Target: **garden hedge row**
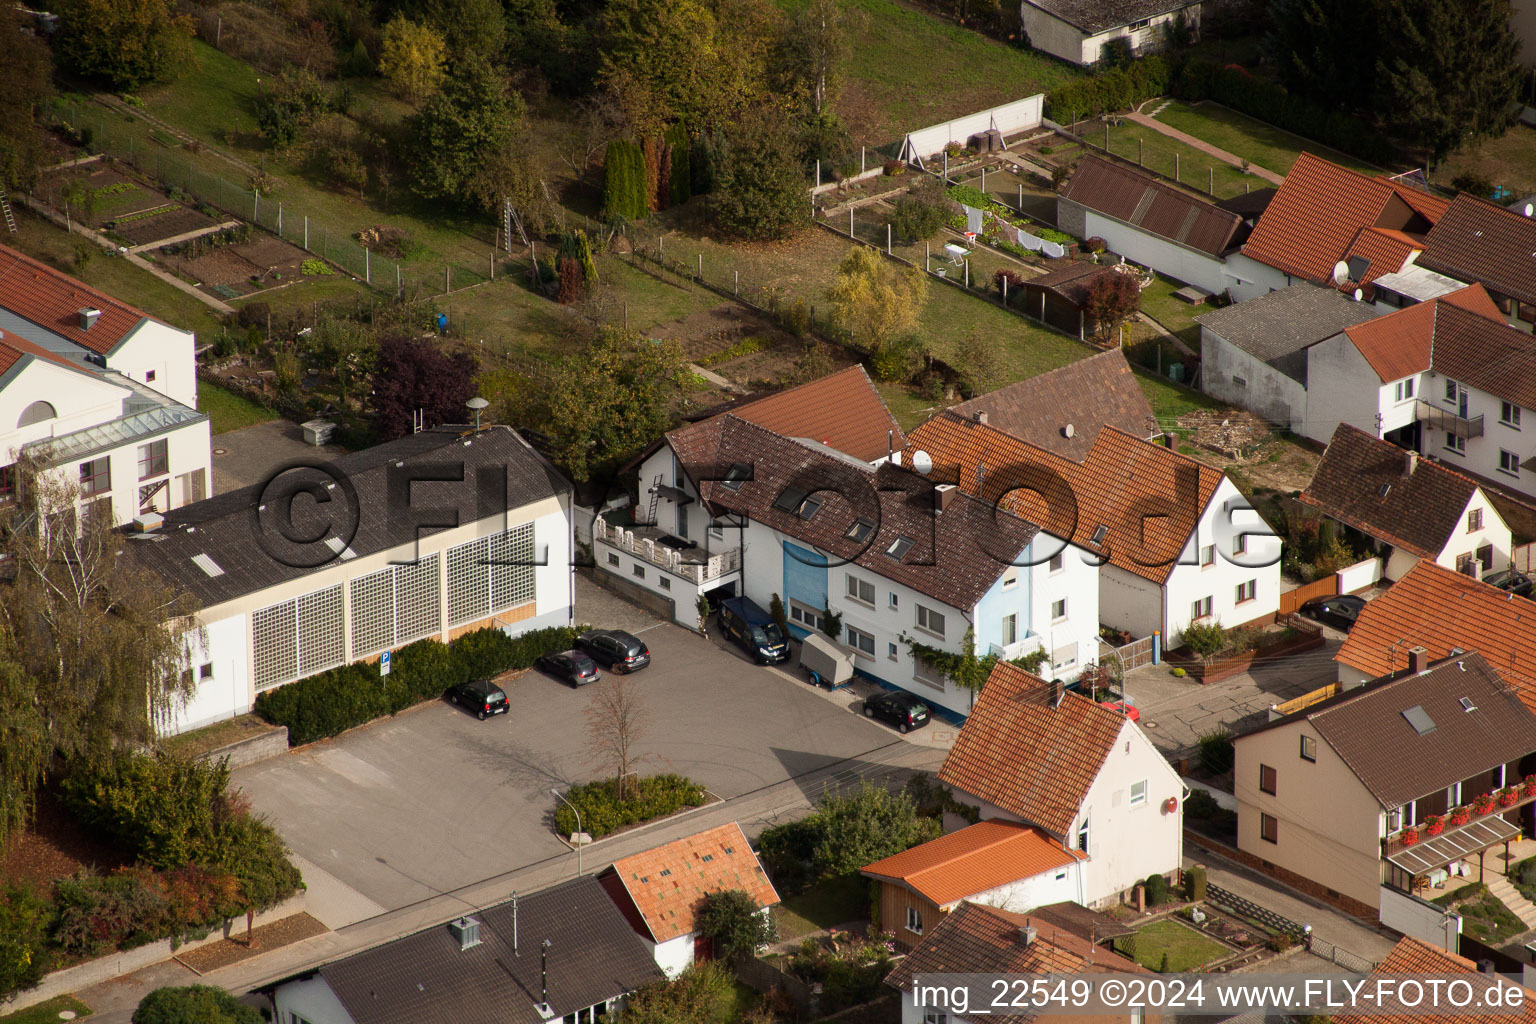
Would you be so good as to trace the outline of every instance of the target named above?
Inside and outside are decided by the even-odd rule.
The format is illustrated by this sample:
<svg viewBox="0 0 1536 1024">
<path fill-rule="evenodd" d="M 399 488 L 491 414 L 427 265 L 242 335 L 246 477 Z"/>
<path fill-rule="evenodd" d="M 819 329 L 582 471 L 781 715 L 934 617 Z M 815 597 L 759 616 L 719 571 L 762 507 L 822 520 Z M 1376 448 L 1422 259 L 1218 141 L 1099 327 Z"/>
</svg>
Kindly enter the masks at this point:
<svg viewBox="0 0 1536 1024">
<path fill-rule="evenodd" d="M 270 724 L 287 726 L 290 746 L 298 746 L 326 738 L 377 718 L 392 715 L 423 701 L 440 698 L 449 687 L 472 679 L 493 677 L 505 671 L 530 667 L 543 654 L 572 648 L 577 634 L 590 627 L 550 627 L 509 638 L 500 628 L 491 627 L 465 634 L 449 646 L 429 637 L 395 651 L 390 675 L 381 680 L 377 664 L 357 663 L 341 666 L 257 695 L 253 711 Z"/>
<path fill-rule="evenodd" d="M 1388 164 L 1394 157 L 1394 145 L 1389 139 L 1359 118 L 1336 109 L 1329 110 L 1288 92 L 1278 84 L 1255 78 L 1238 66 L 1223 66 L 1206 59 L 1191 59 L 1184 64 L 1170 85 L 1173 95 L 1191 102 L 1210 99 L 1286 130 L 1378 164 Z"/>
<path fill-rule="evenodd" d="M 628 792 L 623 802 L 619 800 L 615 780 L 607 779 L 572 786 L 565 797 L 580 810 L 580 829 L 596 840 L 626 826 L 653 820 L 685 808 L 702 806 L 708 798 L 704 787 L 680 775 L 671 773 L 631 779 L 626 786 Z M 578 832 L 577 816 L 570 806 L 561 801 L 555 813 L 556 828 L 563 836 Z"/>
<path fill-rule="evenodd" d="M 1128 67 L 1070 80 L 1048 93 L 1045 114 L 1066 127 L 1088 117 L 1129 109 L 1146 100 L 1165 94 L 1169 84 L 1169 68 L 1159 56 L 1149 56 L 1135 61 Z"/>
</svg>

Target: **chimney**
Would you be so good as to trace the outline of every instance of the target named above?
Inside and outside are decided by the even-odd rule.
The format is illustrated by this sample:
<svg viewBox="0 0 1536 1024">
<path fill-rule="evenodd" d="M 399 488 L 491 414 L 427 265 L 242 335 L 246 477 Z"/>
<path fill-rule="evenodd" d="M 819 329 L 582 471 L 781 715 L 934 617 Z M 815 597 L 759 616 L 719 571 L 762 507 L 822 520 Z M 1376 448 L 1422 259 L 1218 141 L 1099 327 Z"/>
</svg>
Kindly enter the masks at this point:
<svg viewBox="0 0 1536 1024">
<path fill-rule="evenodd" d="M 1161 436 L 1162 443 L 1164 447 L 1170 450 L 1174 449 L 1175 445 L 1174 440 L 1174 435 L 1170 432 L 1164 432 Z"/>
<path fill-rule="evenodd" d="M 938 484 L 935 489 L 935 512 L 938 513 L 948 509 L 957 491 L 957 487 L 952 484 Z"/>
<path fill-rule="evenodd" d="M 1415 646 L 1409 650 L 1409 669 L 1412 674 L 1418 675 L 1427 671 L 1429 662 L 1427 649 L 1422 646 Z"/>
<path fill-rule="evenodd" d="M 1408 451 L 1406 458 L 1406 475 L 1411 476 L 1415 473 L 1419 458 L 1418 452 Z"/>
<path fill-rule="evenodd" d="M 101 310 L 94 308 L 82 308 L 78 310 L 80 327 L 83 330 L 88 331 L 100 317 L 102 314 Z"/>
<path fill-rule="evenodd" d="M 1050 682 L 1050 696 L 1052 709 L 1058 709 L 1063 697 L 1063 686 L 1062 681 L 1058 678 L 1053 678 Z"/>
<path fill-rule="evenodd" d="M 973 415 L 974 421 L 979 424 L 986 425 L 988 422 L 988 416 L 987 412 L 980 410 L 976 410 Z"/>
<path fill-rule="evenodd" d="M 450 922 L 449 930 L 459 942 L 461 951 L 470 949 L 482 943 L 479 934 L 480 923 L 476 919 L 465 916 Z"/>
<path fill-rule="evenodd" d="M 1038 929 L 1031 924 L 1028 923 L 1020 928 L 1020 938 L 1023 945 L 1028 946 L 1032 945 L 1038 937 Z"/>
</svg>

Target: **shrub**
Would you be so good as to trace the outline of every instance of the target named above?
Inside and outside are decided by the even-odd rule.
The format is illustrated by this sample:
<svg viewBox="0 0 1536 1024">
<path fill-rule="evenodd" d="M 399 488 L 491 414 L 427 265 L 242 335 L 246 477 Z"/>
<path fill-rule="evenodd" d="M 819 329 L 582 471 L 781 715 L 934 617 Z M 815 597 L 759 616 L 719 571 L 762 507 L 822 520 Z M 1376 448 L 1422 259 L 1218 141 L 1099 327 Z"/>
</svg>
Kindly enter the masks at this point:
<svg viewBox="0 0 1536 1024">
<path fill-rule="evenodd" d="M 758 840 L 759 857 L 781 895 L 790 896 L 798 894 L 812 881 L 810 866 L 822 829 L 822 822 L 813 815 L 800 820 L 767 827 L 760 834 Z"/>
<path fill-rule="evenodd" d="M 1200 762 L 1206 771 L 1216 775 L 1224 774 L 1232 769 L 1235 756 L 1231 733 L 1223 728 L 1206 734 L 1198 740 Z"/>
<path fill-rule="evenodd" d="M 307 258 L 301 262 L 300 268 L 302 276 L 328 276 L 334 273 L 330 266 L 320 259 L 316 258 Z"/>
<path fill-rule="evenodd" d="M 897 176 L 905 173 L 907 169 L 907 165 L 904 161 L 893 159 L 885 162 L 883 166 L 884 174 L 888 176 Z"/>
<path fill-rule="evenodd" d="M 995 271 L 993 281 L 1001 294 L 1004 290 L 1004 282 L 1006 282 L 1006 292 L 1010 302 L 1022 302 L 1023 288 L 1026 279 L 1018 272 L 1006 267 Z"/>
<path fill-rule="evenodd" d="M 580 829 L 576 811 L 563 800 L 554 813 L 556 830 L 563 835 L 585 830 L 595 841 L 626 826 L 653 820 L 685 808 L 702 806 L 708 797 L 702 786 L 682 776 L 672 773 L 633 779 L 626 783 L 626 795 L 621 801 L 615 780 L 607 779 L 572 786 L 564 797 L 580 812 Z"/>
<path fill-rule="evenodd" d="M 160 752 L 152 756 L 120 750 L 100 763 L 74 765 L 62 784 L 62 795 L 71 812 L 86 826 L 107 832 L 133 851 L 136 860 L 155 867 L 172 868 L 195 862 L 216 862 L 219 851 L 219 809 L 224 806 L 229 773 L 226 759 L 213 763 L 197 761 Z"/>
<path fill-rule="evenodd" d="M 29 888 L 11 884 L 0 890 L 0 1000 L 17 991 L 35 986 L 49 968 L 50 956 L 46 945 L 51 908 Z"/>
<path fill-rule="evenodd" d="M 261 1024 L 263 1017 L 256 1009 L 241 1004 L 233 994 L 221 988 L 203 985 L 157 988 L 142 999 L 132 1017 L 132 1024 Z"/>
<path fill-rule="evenodd" d="M 754 899 L 745 891 L 736 889 L 710 893 L 705 896 L 704 903 L 697 916 L 697 930 L 714 942 L 716 955 L 726 959 L 745 958 L 753 956 L 760 947 L 776 941 L 777 931 L 771 919 L 763 914 Z"/>
<path fill-rule="evenodd" d="M 1227 631 L 1216 621 L 1194 621 L 1185 626 L 1180 636 L 1180 644 L 1197 656 L 1208 658 L 1220 652 L 1227 645 Z"/>
<path fill-rule="evenodd" d="M 1494 193 L 1495 187 L 1493 183 L 1484 176 L 1476 172 L 1465 172 L 1453 178 L 1450 185 L 1458 191 L 1470 193 L 1481 198 L 1490 199 Z"/>
<path fill-rule="evenodd" d="M 271 309 L 269 303 L 259 301 L 246 304 L 238 309 L 235 316 L 235 323 L 241 328 L 265 328 L 270 319 Z"/>
<path fill-rule="evenodd" d="M 1107 244 L 1106 240 L 1098 236 L 1094 236 L 1087 238 L 1084 242 L 1084 248 L 1089 252 L 1095 254 L 1104 253 L 1107 249 Z"/>
<path fill-rule="evenodd" d="M 1206 898 L 1207 876 L 1206 869 L 1200 865 L 1196 865 L 1184 871 L 1185 894 L 1187 899 L 1194 903 L 1202 901 Z M 1209 794 L 1204 794 L 1210 799 Z"/>
<path fill-rule="evenodd" d="M 1148 906 L 1157 906 L 1167 901 L 1169 889 L 1166 878 L 1160 874 L 1152 874 L 1145 880 L 1145 889 Z"/>
<path fill-rule="evenodd" d="M 1126 109 L 1166 91 L 1169 79 L 1167 66 L 1160 57 L 1151 56 L 1112 67 L 1106 71 L 1068 81 L 1048 94 L 1046 110 L 1049 117 L 1060 123 L 1070 125 L 1086 118 Z"/>
<path fill-rule="evenodd" d="M 229 822 L 224 831 L 220 863 L 238 882 L 240 898 L 245 909 L 260 911 L 276 905 L 299 890 L 303 884 L 300 872 L 288 857 L 288 850 L 274 828 L 263 820 L 246 815 Z"/>
<path fill-rule="evenodd" d="M 555 627 L 531 631 L 513 639 L 494 627 L 467 633 L 449 646 L 430 638 L 403 647 L 394 655 L 391 675 L 381 688 L 375 666 L 357 663 L 341 666 L 257 695 L 254 712 L 268 722 L 288 727 L 290 745 L 296 746 L 323 739 L 423 701 L 439 698 L 448 687 L 470 679 L 492 677 L 508 670 L 528 668 L 543 654 L 572 648 L 576 634 L 589 627 Z"/>
</svg>

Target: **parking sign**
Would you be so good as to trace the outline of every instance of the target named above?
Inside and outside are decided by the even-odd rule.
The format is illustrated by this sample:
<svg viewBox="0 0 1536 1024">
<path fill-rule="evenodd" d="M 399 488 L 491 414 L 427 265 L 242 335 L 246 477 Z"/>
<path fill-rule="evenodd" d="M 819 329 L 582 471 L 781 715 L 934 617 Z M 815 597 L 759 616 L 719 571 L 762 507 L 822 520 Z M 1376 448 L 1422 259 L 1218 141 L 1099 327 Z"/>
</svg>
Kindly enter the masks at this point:
<svg viewBox="0 0 1536 1024">
<path fill-rule="evenodd" d="M 380 670 L 381 676 L 389 676 L 391 669 L 391 652 L 387 650 L 381 653 L 380 664 Z"/>
</svg>

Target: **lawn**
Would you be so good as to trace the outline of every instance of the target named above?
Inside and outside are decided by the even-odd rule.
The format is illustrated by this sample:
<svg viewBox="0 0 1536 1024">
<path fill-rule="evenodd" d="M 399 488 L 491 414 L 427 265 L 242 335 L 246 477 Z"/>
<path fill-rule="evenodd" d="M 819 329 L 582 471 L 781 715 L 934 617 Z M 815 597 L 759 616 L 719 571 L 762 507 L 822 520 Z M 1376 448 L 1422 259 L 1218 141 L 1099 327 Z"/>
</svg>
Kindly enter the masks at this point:
<svg viewBox="0 0 1536 1024">
<path fill-rule="evenodd" d="M 1039 93 L 1082 73 L 1065 63 L 1033 51 L 1016 48 L 890 0 L 849 0 L 848 6 L 861 14 L 865 24 L 855 30 L 843 93 L 833 107 L 852 131 L 855 145 L 881 146 L 903 137 L 909 131 Z M 804 6 L 804 0 L 779 0 L 787 11 Z"/>
<path fill-rule="evenodd" d="M 1165 954 L 1167 958 L 1166 970 L 1171 973 L 1192 971 L 1227 954 L 1228 949 L 1174 919 L 1168 918 L 1150 924 L 1135 933 L 1133 959 L 1143 966 L 1154 971 L 1162 970 Z"/>
<path fill-rule="evenodd" d="M 1178 335 L 1187 343 L 1191 343 L 1186 331 L 1193 328 L 1194 342 L 1190 346 L 1198 351 L 1198 326 L 1194 317 L 1213 308 L 1207 305 L 1194 305 L 1174 297 L 1173 293 L 1183 287 L 1182 283 L 1157 274 L 1153 283 L 1141 291 L 1141 308 L 1171 332 Z"/>
<path fill-rule="evenodd" d="M 1526 929 L 1516 915 L 1481 883 L 1470 883 L 1432 900 L 1439 906 L 1456 909 L 1463 917 L 1462 932 L 1481 942 L 1495 946 Z"/>
<path fill-rule="evenodd" d="M 833 928 L 854 921 L 868 919 L 870 911 L 870 882 L 857 874 L 823 880 L 797 896 L 783 900 L 774 913 L 780 940 L 796 940 L 817 931 Z"/>
<path fill-rule="evenodd" d="M 1148 127 L 1123 119 L 1118 126 L 1107 127 L 1110 152 L 1166 177 L 1174 178 L 1187 187 L 1204 194 L 1214 182 L 1214 197 L 1226 198 L 1269 186 L 1264 180 Z M 1091 124 L 1079 127 L 1088 141 L 1099 147 L 1103 145 L 1106 126 Z"/>
<path fill-rule="evenodd" d="M 1456 176 L 1466 173 L 1475 173 L 1487 179 L 1492 184 L 1510 189 L 1519 199 L 1536 192 L 1536 128 L 1517 123 L 1499 138 L 1486 140 L 1472 151 L 1460 151 L 1447 158 L 1430 173 L 1436 183 L 1448 185 Z"/>
<path fill-rule="evenodd" d="M 1170 429 L 1178 418 L 1199 409 L 1218 409 L 1224 406 L 1200 393 L 1179 387 L 1149 372 L 1138 369 L 1137 378 L 1152 407 L 1160 426 L 1165 430 Z"/>
<path fill-rule="evenodd" d="M 199 379 L 198 386 L 198 400 L 199 410 L 209 415 L 211 420 L 211 433 L 216 435 L 278 418 L 278 414 L 229 391 Z"/>
<path fill-rule="evenodd" d="M 73 996 L 63 995 L 10 1014 L 0 1015 L 0 1024 L 58 1024 L 61 1012 L 72 1011 L 77 1019 L 88 1017 L 93 1011 Z"/>
<path fill-rule="evenodd" d="M 1343 166 L 1371 175 L 1383 173 L 1381 169 L 1343 153 L 1212 102 L 1204 102 L 1193 106 L 1174 100 L 1156 116 L 1158 121 L 1249 160 L 1255 165 L 1282 175 L 1287 174 L 1300 152 L 1307 151 Z"/>
</svg>

